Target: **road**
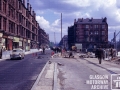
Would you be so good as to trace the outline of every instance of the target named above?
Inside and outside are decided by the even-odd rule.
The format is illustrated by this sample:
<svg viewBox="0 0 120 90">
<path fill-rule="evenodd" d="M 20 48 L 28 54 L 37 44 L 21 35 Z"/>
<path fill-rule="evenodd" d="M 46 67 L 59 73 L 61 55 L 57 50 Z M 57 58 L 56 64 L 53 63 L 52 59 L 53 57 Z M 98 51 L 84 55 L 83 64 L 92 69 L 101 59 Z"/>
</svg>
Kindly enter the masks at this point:
<svg viewBox="0 0 120 90">
<path fill-rule="evenodd" d="M 44 66 L 48 60 L 52 61 L 53 62 L 58 63 L 57 68 L 58 73 L 57 76 L 57 86 L 58 90 L 111 90 L 111 88 L 116 89 L 120 88 L 120 86 L 115 83 L 115 82 L 120 80 L 120 75 L 118 75 L 120 72 L 120 66 L 112 62 L 108 61 L 103 61 L 102 64 L 98 64 L 98 60 L 95 58 L 79 58 L 76 54 L 75 58 L 63 58 L 60 56 L 54 58 L 50 58 L 50 51 L 45 52 L 48 54 L 44 55 L 40 55 L 40 58 L 38 58 L 32 54 L 26 55 L 25 59 L 21 60 L 8 60 L 0 61 L 0 90 L 31 90 L 32 87 L 40 74 L 41 71 Z M 42 78 L 43 79 L 39 78 L 39 83 L 40 84 L 36 84 L 38 88 L 37 89 L 34 90 L 42 90 L 42 89 L 38 89 L 42 87 L 46 88 L 49 87 L 53 85 L 51 82 L 55 83 L 52 81 L 49 82 L 41 81 L 40 80 L 48 80 L 48 77 L 53 77 L 47 75 L 52 75 L 49 69 L 50 69 L 49 64 L 43 73 Z M 52 88 L 50 89 L 43 89 L 45 90 L 52 90 Z M 54 69 L 54 67 L 50 68 L 53 69 Z M 38 55 L 40 54 L 39 52 Z M 47 78 L 45 77 L 48 76 Z M 111 78 L 112 76 L 112 80 Z"/>
<path fill-rule="evenodd" d="M 51 59 L 52 62 L 56 62 L 61 64 L 63 65 L 58 65 L 58 72 L 59 70 L 58 77 L 58 86 L 59 90 L 111 90 L 112 87 L 115 90 L 119 90 L 120 86 L 118 84 L 118 87 L 114 86 L 117 84 L 113 81 L 116 80 L 118 80 L 118 82 L 120 78 L 118 78 L 120 73 L 120 66 L 112 62 L 108 61 L 103 61 L 102 64 L 99 64 L 98 60 L 95 58 L 80 58 L 76 57 L 78 58 L 55 58 Z M 112 80 L 111 78 L 112 76 Z"/>
<path fill-rule="evenodd" d="M 6 60 L 0 61 L 0 90 L 30 90 L 37 78 L 37 77 L 48 60 L 49 60 L 50 56 L 50 51 L 46 51 L 47 54 L 44 55 L 40 55 L 40 51 L 39 53 L 36 53 L 41 56 L 40 57 L 38 60 L 37 56 L 33 56 L 33 54 L 30 54 L 26 55 L 24 59 L 20 60 L 8 60 L 10 59 Z"/>
</svg>

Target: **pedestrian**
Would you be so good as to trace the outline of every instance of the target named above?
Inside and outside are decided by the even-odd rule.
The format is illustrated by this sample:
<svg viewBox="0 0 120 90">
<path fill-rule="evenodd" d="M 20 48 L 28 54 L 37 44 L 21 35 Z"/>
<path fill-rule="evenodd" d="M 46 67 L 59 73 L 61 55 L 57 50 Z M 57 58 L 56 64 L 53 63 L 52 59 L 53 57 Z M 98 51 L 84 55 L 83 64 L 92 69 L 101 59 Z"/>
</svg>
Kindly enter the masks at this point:
<svg viewBox="0 0 120 90">
<path fill-rule="evenodd" d="M 2 48 L 0 51 L 0 59 L 2 59 Z"/>
<path fill-rule="evenodd" d="M 113 59 L 113 47 L 112 49 L 111 47 L 110 52 L 111 59 Z"/>
<path fill-rule="evenodd" d="M 95 57 L 98 58 L 98 48 L 96 48 L 95 53 Z"/>
<path fill-rule="evenodd" d="M 69 53 L 69 58 L 74 56 L 73 55 L 72 51 L 71 50 Z"/>
<path fill-rule="evenodd" d="M 103 56 L 103 51 L 101 47 L 99 47 L 98 52 L 98 56 L 99 64 L 103 63 L 102 62 Z"/>
<path fill-rule="evenodd" d="M 45 54 L 45 47 L 43 47 L 43 54 Z"/>
</svg>

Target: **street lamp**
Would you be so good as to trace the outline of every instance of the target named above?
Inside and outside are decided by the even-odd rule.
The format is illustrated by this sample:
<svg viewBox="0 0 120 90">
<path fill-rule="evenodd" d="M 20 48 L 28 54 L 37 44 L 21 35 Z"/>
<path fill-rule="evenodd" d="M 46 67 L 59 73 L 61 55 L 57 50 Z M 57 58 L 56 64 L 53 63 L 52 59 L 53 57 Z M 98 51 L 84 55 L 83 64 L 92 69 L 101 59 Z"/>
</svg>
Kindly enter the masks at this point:
<svg viewBox="0 0 120 90">
<path fill-rule="evenodd" d="M 117 36 L 120 32 L 120 30 L 116 35 L 116 30 L 114 33 L 114 39 L 113 37 L 114 44 L 115 50 L 116 48 L 116 54 L 117 52 L 117 47 L 116 38 Z"/>
</svg>

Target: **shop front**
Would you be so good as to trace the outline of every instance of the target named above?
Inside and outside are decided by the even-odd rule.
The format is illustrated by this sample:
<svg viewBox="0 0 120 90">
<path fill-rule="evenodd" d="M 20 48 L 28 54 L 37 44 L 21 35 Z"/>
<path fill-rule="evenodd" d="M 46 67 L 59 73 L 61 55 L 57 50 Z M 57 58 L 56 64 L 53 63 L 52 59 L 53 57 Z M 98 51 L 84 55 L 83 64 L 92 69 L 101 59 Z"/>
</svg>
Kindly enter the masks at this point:
<svg viewBox="0 0 120 90">
<path fill-rule="evenodd" d="M 32 41 L 31 41 L 31 47 L 32 49 L 36 49 L 36 42 Z"/>
<path fill-rule="evenodd" d="M 27 51 L 26 50 L 26 46 L 27 44 L 26 41 L 28 40 L 24 39 L 23 40 L 23 50 Z"/>
<path fill-rule="evenodd" d="M 30 40 L 27 40 L 26 45 L 26 51 L 29 51 L 30 49 Z"/>
<path fill-rule="evenodd" d="M 7 50 L 12 50 L 13 48 L 13 36 L 8 36 L 7 43 Z"/>
<path fill-rule="evenodd" d="M 3 37 L 2 39 L 3 33 L 0 33 L 0 49 L 2 49 L 3 45 L 4 41 L 3 43 Z"/>
<path fill-rule="evenodd" d="M 13 50 L 15 48 L 19 48 L 19 38 L 18 37 L 14 37 L 13 40 Z"/>
<path fill-rule="evenodd" d="M 19 38 L 19 48 L 23 49 L 23 38 Z"/>
<path fill-rule="evenodd" d="M 2 45 L 3 52 L 5 50 L 8 50 L 8 36 L 3 34 L 2 39 L 2 43 L 3 47 Z"/>
</svg>

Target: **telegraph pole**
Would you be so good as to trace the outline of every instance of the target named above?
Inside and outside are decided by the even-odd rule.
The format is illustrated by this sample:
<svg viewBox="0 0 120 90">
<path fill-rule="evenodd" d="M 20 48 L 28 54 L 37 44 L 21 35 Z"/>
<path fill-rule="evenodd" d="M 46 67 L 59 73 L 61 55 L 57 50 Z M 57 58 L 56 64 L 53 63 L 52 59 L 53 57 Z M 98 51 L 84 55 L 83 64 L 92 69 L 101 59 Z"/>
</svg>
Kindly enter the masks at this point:
<svg viewBox="0 0 120 90">
<path fill-rule="evenodd" d="M 62 40 L 62 12 L 61 14 L 61 42 Z"/>
<path fill-rule="evenodd" d="M 62 38 L 62 12 L 61 15 L 61 43 L 63 43 Z M 62 46 L 61 48 L 61 57 L 62 55 Z"/>
<path fill-rule="evenodd" d="M 56 46 L 56 40 L 55 31 L 54 33 L 54 42 Z"/>
</svg>

